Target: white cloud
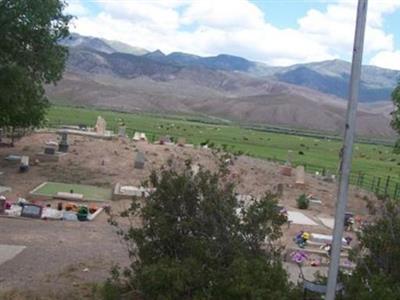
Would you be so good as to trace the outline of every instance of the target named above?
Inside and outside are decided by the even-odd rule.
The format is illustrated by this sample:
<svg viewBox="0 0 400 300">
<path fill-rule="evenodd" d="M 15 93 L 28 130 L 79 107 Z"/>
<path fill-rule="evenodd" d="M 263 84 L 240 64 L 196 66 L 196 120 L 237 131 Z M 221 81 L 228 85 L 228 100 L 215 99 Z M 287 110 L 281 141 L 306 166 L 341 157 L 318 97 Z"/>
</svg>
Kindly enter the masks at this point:
<svg viewBox="0 0 400 300">
<path fill-rule="evenodd" d="M 400 70 L 400 50 L 396 51 L 384 51 L 380 52 L 371 59 L 370 63 L 377 66 L 391 69 Z"/>
<path fill-rule="evenodd" d="M 107 0 L 96 3 L 103 11 L 95 16 L 84 15 L 75 21 L 75 31 L 85 35 L 97 36 L 109 39 L 119 40 L 126 43 L 152 50 L 160 49 L 165 52 L 179 51 L 202 55 L 215 55 L 221 53 L 237 55 L 275 65 L 283 65 L 337 58 L 350 59 L 354 33 L 356 9 L 356 1 L 342 0 L 329 4 L 325 11 L 311 10 L 303 17 L 298 20 L 298 28 L 279 29 L 268 22 L 263 11 L 253 3 L 246 0 L 215 1 L 203 0 L 129 1 Z M 371 57 L 381 53 L 395 53 L 393 35 L 385 32 L 383 28 L 383 22 L 385 14 L 391 13 L 400 7 L 400 0 L 370 1 L 365 48 L 366 55 Z M 375 58 L 373 63 L 379 61 Z"/>
<path fill-rule="evenodd" d="M 210 27 L 229 30 L 231 28 L 258 28 L 264 24 L 264 15 L 262 11 L 253 4 L 245 0 L 237 0 L 228 2 L 224 1 L 216 1 L 212 2 L 206 1 L 193 1 L 188 8 L 184 12 L 182 18 L 182 24 L 199 24 Z"/>
<path fill-rule="evenodd" d="M 338 3 L 328 5 L 325 12 L 314 10 L 310 10 L 307 15 L 299 20 L 299 30 L 306 35 L 310 35 L 315 41 L 328 46 L 331 52 L 335 52 L 342 57 L 350 57 L 354 39 L 356 12 L 356 1 L 345 1 L 343 0 Z M 400 6 L 400 1 L 396 0 L 394 1 L 371 1 L 368 12 L 364 50 L 366 55 L 368 55 L 376 51 L 382 51 L 392 50 L 394 42 L 393 35 L 385 33 L 383 29 L 383 15 L 392 12 Z"/>
<path fill-rule="evenodd" d="M 144 25 L 154 30 L 163 31 L 179 29 L 179 15 L 176 9 L 177 5 L 178 5 L 176 1 L 108 1 L 100 3 L 105 12 L 111 15 L 115 18 Z"/>
<path fill-rule="evenodd" d="M 74 16 L 83 16 L 88 14 L 88 11 L 82 3 L 78 0 L 68 1 L 67 5 L 66 10 L 65 8 L 66 13 L 70 14 Z"/>
</svg>

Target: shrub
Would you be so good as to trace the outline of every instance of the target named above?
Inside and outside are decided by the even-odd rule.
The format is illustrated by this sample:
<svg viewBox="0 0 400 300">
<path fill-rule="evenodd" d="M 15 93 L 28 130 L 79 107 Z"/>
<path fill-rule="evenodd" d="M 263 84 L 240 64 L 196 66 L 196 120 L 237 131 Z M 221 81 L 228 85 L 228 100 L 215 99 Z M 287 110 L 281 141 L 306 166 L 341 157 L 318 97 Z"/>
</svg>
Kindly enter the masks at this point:
<svg viewBox="0 0 400 300">
<path fill-rule="evenodd" d="M 165 169 L 151 174 L 149 182 L 156 189 L 146 200 L 145 204 L 135 199 L 130 208 L 122 213 L 121 217 L 129 218 L 130 222 L 123 221 L 119 227 L 116 217 L 110 220 L 126 243 L 131 261 L 130 267 L 124 271 L 125 284 L 123 288 L 128 286 L 140 293 L 142 299 L 297 299 L 297 291 L 288 281 L 287 274 L 281 263 L 280 248 L 273 243 L 282 236 L 281 227 L 287 219 L 280 213 L 275 195 L 268 193 L 261 199 L 247 206 L 236 199 L 235 186 L 227 180 L 228 170 L 221 167 L 216 174 L 202 169 L 196 174 L 192 174 L 189 164 L 186 170 L 181 172 L 171 169 Z M 140 219 L 142 226 L 127 225 L 125 224 L 137 224 L 134 220 Z"/>
<path fill-rule="evenodd" d="M 397 201 L 386 198 L 381 198 L 378 203 L 368 202 L 368 206 L 371 216 L 371 222 L 364 225 L 363 230 L 357 233 L 358 240 L 360 241 L 359 246 L 353 250 L 350 257 L 358 265 L 352 274 L 345 282 L 345 286 L 346 290 L 345 299 L 359 299 L 363 300 L 382 299 L 399 299 L 400 291 L 400 270 L 399 266 L 400 260 L 400 206 Z"/>
<path fill-rule="evenodd" d="M 299 209 L 308 209 L 309 205 L 309 199 L 305 196 L 307 195 L 304 194 L 300 195 L 297 199 L 297 205 Z"/>
</svg>

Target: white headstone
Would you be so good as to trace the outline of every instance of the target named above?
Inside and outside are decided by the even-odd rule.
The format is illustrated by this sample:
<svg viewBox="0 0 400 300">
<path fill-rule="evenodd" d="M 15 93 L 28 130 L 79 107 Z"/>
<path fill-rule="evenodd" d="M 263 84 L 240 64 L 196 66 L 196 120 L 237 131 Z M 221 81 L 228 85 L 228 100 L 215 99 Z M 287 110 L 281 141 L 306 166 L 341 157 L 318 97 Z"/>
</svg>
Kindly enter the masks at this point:
<svg viewBox="0 0 400 300">
<path fill-rule="evenodd" d="M 304 185 L 305 183 L 305 173 L 304 166 L 298 166 L 296 169 L 296 184 L 300 185 Z"/>
<path fill-rule="evenodd" d="M 96 124 L 95 129 L 98 134 L 104 135 L 106 130 L 106 121 L 100 116 L 98 116 Z"/>
</svg>

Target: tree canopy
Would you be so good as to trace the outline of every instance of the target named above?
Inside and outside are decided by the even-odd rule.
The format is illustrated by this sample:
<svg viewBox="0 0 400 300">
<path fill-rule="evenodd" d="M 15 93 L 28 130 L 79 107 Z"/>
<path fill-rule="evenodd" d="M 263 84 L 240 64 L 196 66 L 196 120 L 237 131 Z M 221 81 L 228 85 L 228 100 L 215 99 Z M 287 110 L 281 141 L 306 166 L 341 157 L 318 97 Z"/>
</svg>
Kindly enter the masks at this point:
<svg viewBox="0 0 400 300">
<path fill-rule="evenodd" d="M 66 48 L 58 44 L 59 40 L 65 38 L 69 35 L 68 26 L 71 17 L 63 13 L 66 3 L 61 0 L 0 0 L 0 85 L 1 89 L 0 100 L 0 127 L 21 127 L 38 126 L 42 121 L 49 103 L 45 95 L 44 84 L 55 83 L 61 79 L 68 53 Z"/>
<path fill-rule="evenodd" d="M 347 279 L 345 298 L 350 299 L 372 300 L 375 299 L 400 299 L 400 270 L 399 266 L 400 260 L 400 205 L 396 200 L 384 199 L 378 207 L 370 206 L 373 217 L 370 222 L 362 231 L 358 233 L 358 238 L 360 242 L 360 246 L 352 255 L 357 265 L 356 269 L 351 276 Z"/>
<path fill-rule="evenodd" d="M 392 118 L 391 125 L 393 129 L 400 133 L 400 80 L 399 78 L 398 84 L 391 94 L 391 96 L 394 106 L 395 104 L 395 109 L 392 113 Z M 400 153 L 400 141 L 399 139 L 396 143 L 395 147 L 395 151 L 396 153 Z"/>
<path fill-rule="evenodd" d="M 151 175 L 150 182 L 155 191 L 143 202 L 136 200 L 129 209 L 123 212 L 120 216 L 131 219 L 128 228 L 122 220 L 118 224 L 115 219 L 111 222 L 119 228 L 118 232 L 127 244 L 132 262 L 130 268 L 124 271 L 126 281 L 124 285 L 138 291 L 143 299 L 293 299 L 294 290 L 288 282 L 287 275 L 281 264 L 280 249 L 274 243 L 281 235 L 281 225 L 287 220 L 280 213 L 275 196 L 268 193 L 261 199 L 247 205 L 237 200 L 234 190 L 234 185 L 224 180 L 223 174 L 202 170 L 194 175 L 189 168 L 181 173 L 171 169 L 162 171 L 158 176 L 155 172 Z"/>
</svg>

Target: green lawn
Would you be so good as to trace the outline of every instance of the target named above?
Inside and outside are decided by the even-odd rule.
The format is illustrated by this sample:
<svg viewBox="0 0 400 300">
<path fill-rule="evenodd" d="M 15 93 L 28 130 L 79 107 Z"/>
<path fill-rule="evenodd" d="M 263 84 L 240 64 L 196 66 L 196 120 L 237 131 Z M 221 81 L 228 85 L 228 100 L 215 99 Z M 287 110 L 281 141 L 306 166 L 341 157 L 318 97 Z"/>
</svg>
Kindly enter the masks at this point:
<svg viewBox="0 0 400 300">
<path fill-rule="evenodd" d="M 94 126 L 98 114 L 106 119 L 109 129 L 117 130 L 118 120 L 122 117 L 127 126 L 128 133 L 132 135 L 134 131 L 144 131 L 150 139 L 158 139 L 159 136 L 168 134 L 176 138 L 185 137 L 188 143 L 198 144 L 208 140 L 216 145 L 223 146 L 233 152 L 241 151 L 252 156 L 266 159 L 281 160 L 287 160 L 288 150 L 292 150 L 292 161 L 296 164 L 303 164 L 325 168 L 333 172 L 337 171 L 339 159 L 338 155 L 341 145 L 341 141 L 258 131 L 243 128 L 236 124 L 208 124 L 208 120 L 191 121 L 184 117 L 158 116 L 146 114 L 132 114 L 82 108 L 55 106 L 50 109 L 48 116 L 49 122 L 53 124 L 84 124 Z M 354 148 L 353 167 L 353 174 L 361 172 L 371 177 L 382 177 L 382 182 L 389 174 L 393 180 L 400 181 L 400 156 L 392 153 L 392 147 L 381 145 L 361 144 L 357 143 Z"/>
<path fill-rule="evenodd" d="M 57 192 L 70 192 L 72 189 L 74 193 L 83 194 L 85 200 L 97 200 L 95 201 L 110 200 L 111 198 L 111 190 L 109 189 L 101 188 L 93 186 L 85 185 L 73 184 L 59 183 L 48 182 L 32 193 L 34 195 L 41 195 L 51 197 L 56 196 Z"/>
</svg>

